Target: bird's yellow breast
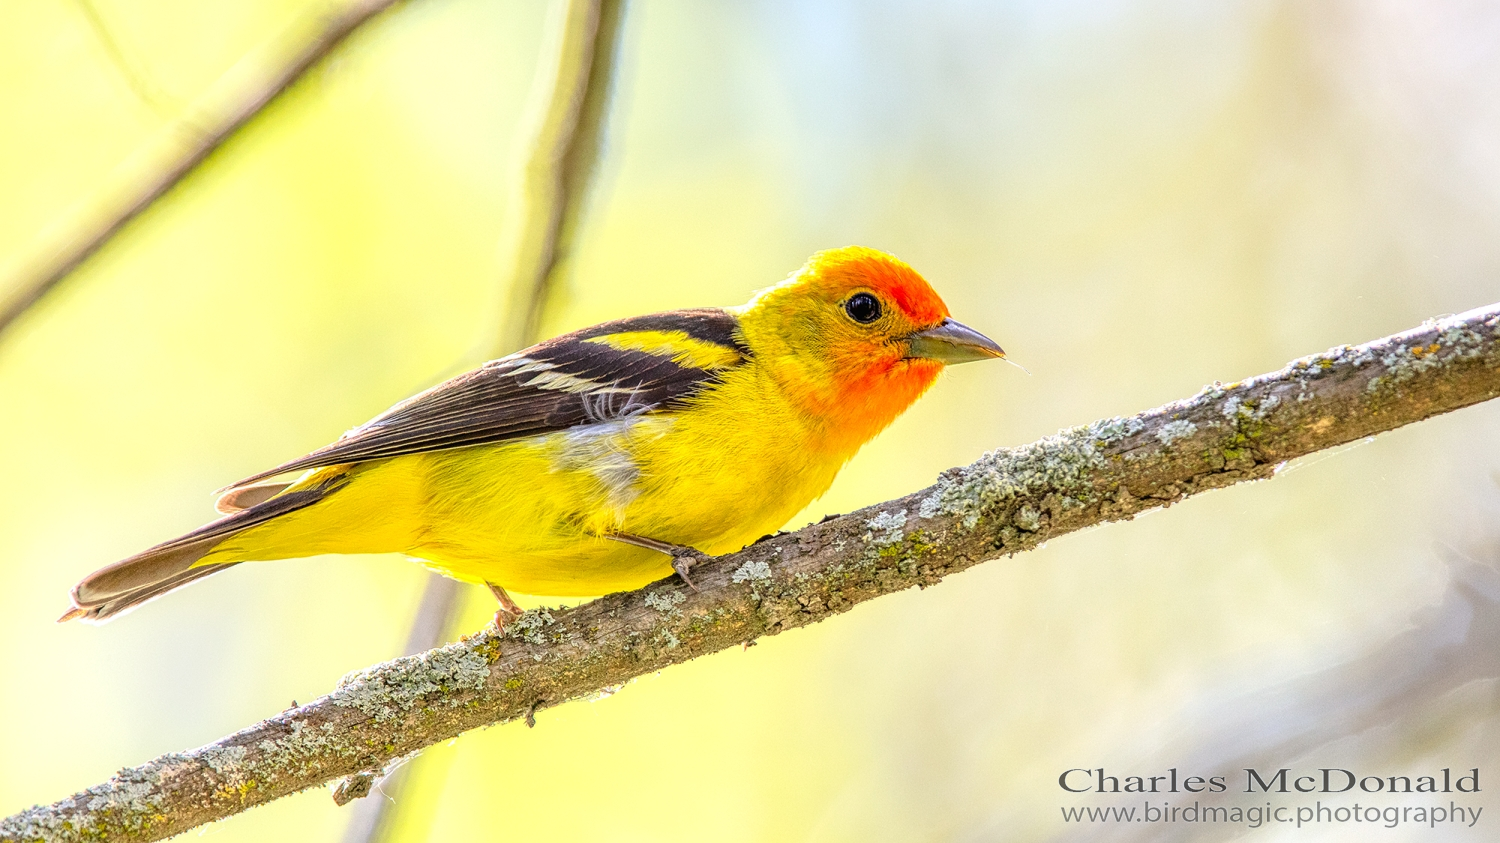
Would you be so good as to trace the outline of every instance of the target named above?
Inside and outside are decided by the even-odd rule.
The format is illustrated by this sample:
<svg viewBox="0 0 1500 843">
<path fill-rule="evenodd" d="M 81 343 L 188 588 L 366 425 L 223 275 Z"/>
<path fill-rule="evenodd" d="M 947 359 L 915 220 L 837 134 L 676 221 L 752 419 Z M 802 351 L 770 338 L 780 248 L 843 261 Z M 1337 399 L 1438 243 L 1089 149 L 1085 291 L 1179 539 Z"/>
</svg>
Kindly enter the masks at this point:
<svg viewBox="0 0 1500 843">
<path fill-rule="evenodd" d="M 490 581 L 526 594 L 589 595 L 633 588 L 670 573 L 670 560 L 663 554 L 603 538 L 607 533 L 622 532 L 691 547 L 711 555 L 733 551 L 774 530 L 827 489 L 847 454 L 832 458 L 814 445 L 816 437 L 751 366 L 734 371 L 685 412 L 643 415 L 585 426 L 530 440 L 415 457 L 428 463 L 428 495 L 416 519 L 424 525 L 422 538 L 408 552 L 462 579 Z M 748 425 L 743 408 L 759 407 L 761 416 Z"/>
</svg>

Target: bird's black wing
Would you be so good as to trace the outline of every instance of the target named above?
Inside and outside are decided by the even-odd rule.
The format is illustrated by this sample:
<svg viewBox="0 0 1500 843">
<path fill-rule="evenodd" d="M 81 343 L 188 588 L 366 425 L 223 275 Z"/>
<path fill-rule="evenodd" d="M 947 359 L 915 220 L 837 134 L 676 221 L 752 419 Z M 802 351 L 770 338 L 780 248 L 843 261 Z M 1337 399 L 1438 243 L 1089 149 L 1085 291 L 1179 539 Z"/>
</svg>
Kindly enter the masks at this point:
<svg viewBox="0 0 1500 843">
<path fill-rule="evenodd" d="M 674 408 L 712 384 L 727 370 L 744 363 L 750 355 L 738 331 L 737 317 L 722 309 L 694 309 L 617 320 L 552 339 L 445 382 L 399 404 L 326 447 L 234 484 L 233 489 L 281 474 L 334 465 L 487 444 Z"/>
</svg>

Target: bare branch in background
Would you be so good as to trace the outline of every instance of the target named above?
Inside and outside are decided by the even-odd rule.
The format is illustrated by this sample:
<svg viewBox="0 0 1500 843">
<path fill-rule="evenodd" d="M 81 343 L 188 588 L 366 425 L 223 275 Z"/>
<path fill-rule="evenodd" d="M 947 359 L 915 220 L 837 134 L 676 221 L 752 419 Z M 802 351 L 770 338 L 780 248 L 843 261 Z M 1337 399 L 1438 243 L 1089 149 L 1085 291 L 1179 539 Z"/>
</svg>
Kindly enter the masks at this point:
<svg viewBox="0 0 1500 843">
<path fill-rule="evenodd" d="M 162 117 L 172 117 L 175 109 L 169 99 L 129 57 L 94 4 L 94 0 L 74 0 L 85 18 L 107 56 L 121 77 L 140 101 Z"/>
<path fill-rule="evenodd" d="M 673 577 L 570 609 L 529 611 L 500 635 L 491 627 L 457 643 L 350 674 L 331 694 L 196 750 L 164 756 L 49 806 L 38 806 L 0 822 L 0 841 L 155 841 L 296 792 L 387 764 L 477 727 L 521 719 L 563 702 L 611 693 L 636 676 L 837 615 L 864 601 L 917 586 L 928 586 L 981 562 L 1026 551 L 1067 533 L 1167 506 L 1204 491 L 1272 476 L 1284 462 L 1500 396 L 1500 303 L 1357 347 L 1338 347 L 1244 382 L 1208 387 L 1192 397 L 1127 418 L 1109 418 L 1017 448 L 997 450 L 962 468 L 951 469 L 924 490 L 767 540 L 695 567 L 696 592 Z"/>
<path fill-rule="evenodd" d="M 556 61 L 544 70 L 529 108 L 527 156 L 511 204 L 501 264 L 509 270 L 510 294 L 496 346 L 497 357 L 535 342 L 549 296 L 561 278 L 559 267 L 572 246 L 585 197 L 597 164 L 610 92 L 623 4 L 620 0 L 567 0 L 551 51 L 542 55 L 555 55 Z"/>
<path fill-rule="evenodd" d="M 508 304 L 493 350 L 497 357 L 538 342 L 541 320 L 565 275 L 562 262 L 570 249 L 601 152 L 616 61 L 624 0 L 564 0 L 558 7 L 550 44 L 540 54 L 551 57 L 537 77 L 527 117 L 521 128 L 526 158 L 519 160 L 504 243 L 504 289 L 509 291 Z M 367 795 L 374 795 L 357 803 L 343 837 L 344 843 L 377 843 L 390 839 L 411 780 L 431 765 L 405 764 L 377 783 L 375 774 L 363 773 L 342 783 L 334 796 L 341 803 Z M 449 639 L 468 590 L 461 583 L 438 574 L 430 574 L 407 642 L 406 655 L 428 650 Z"/>
<path fill-rule="evenodd" d="M 345 6 L 317 20 L 310 35 L 296 40 L 296 47 L 275 70 L 257 80 L 232 104 L 222 107 L 192 110 L 164 133 L 164 138 L 192 137 L 192 142 L 174 151 L 162 165 L 117 195 L 103 199 L 104 210 L 95 218 L 69 232 L 64 242 L 45 247 L 41 254 L 0 287 L 5 297 L 0 303 L 0 335 L 129 224 L 196 169 L 250 121 L 367 22 L 402 0 L 353 0 Z M 226 77 L 236 76 L 233 70 Z"/>
</svg>

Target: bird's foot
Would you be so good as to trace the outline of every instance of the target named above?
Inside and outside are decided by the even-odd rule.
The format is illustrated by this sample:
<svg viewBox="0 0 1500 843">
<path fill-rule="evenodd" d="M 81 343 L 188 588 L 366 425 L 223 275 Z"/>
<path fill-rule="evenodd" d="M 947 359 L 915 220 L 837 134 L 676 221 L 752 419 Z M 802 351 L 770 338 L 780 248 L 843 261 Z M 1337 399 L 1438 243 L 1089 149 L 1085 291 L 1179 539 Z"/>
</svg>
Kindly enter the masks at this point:
<svg viewBox="0 0 1500 843">
<path fill-rule="evenodd" d="M 487 582 L 486 585 L 497 600 L 499 604 L 494 616 L 494 621 L 497 631 L 503 633 L 508 625 L 519 619 L 524 612 L 501 586 Z"/>
<path fill-rule="evenodd" d="M 623 533 L 607 533 L 604 537 L 627 544 L 652 550 L 665 554 L 671 559 L 671 566 L 675 573 L 695 592 L 699 589 L 689 576 L 689 570 L 707 558 L 693 548 L 646 537 Z"/>
<path fill-rule="evenodd" d="M 672 567 L 676 574 L 695 592 L 699 589 L 689 576 L 689 570 L 701 561 L 701 557 L 693 555 L 673 555 L 672 560 Z"/>
<path fill-rule="evenodd" d="M 503 607 L 499 607 L 496 611 L 493 619 L 497 632 L 503 633 L 508 625 L 519 619 L 521 613 L 509 611 Z"/>
</svg>

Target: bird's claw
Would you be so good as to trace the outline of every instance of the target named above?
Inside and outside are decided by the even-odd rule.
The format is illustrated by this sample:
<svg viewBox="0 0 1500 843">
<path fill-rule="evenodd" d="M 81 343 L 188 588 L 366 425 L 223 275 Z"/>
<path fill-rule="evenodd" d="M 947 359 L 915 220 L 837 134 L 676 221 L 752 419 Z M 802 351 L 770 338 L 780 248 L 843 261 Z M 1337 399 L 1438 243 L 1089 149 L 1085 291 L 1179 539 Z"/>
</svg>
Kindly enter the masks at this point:
<svg viewBox="0 0 1500 843">
<path fill-rule="evenodd" d="M 507 626 L 512 623 L 520 617 L 519 613 L 508 611 L 505 607 L 501 607 L 496 610 L 494 617 L 494 622 L 497 633 L 503 634 Z"/>
<path fill-rule="evenodd" d="M 672 557 L 672 567 L 675 573 L 695 592 L 699 590 L 688 574 L 689 570 L 700 561 L 697 557 L 688 555 L 681 555 Z"/>
<path fill-rule="evenodd" d="M 509 595 L 504 588 L 496 584 L 487 582 L 486 585 L 496 598 L 499 604 L 494 616 L 494 621 L 497 633 L 503 634 L 507 625 L 520 618 L 523 612 L 521 608 Z"/>
<path fill-rule="evenodd" d="M 688 574 L 689 570 L 707 558 L 701 554 L 695 553 L 693 548 L 674 544 L 656 539 L 621 532 L 605 533 L 602 537 L 665 554 L 671 559 L 671 566 L 675 573 L 695 592 L 699 590 Z"/>
</svg>

